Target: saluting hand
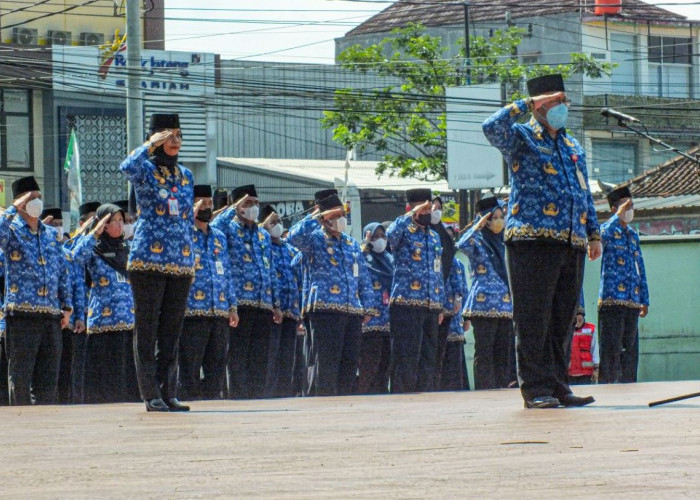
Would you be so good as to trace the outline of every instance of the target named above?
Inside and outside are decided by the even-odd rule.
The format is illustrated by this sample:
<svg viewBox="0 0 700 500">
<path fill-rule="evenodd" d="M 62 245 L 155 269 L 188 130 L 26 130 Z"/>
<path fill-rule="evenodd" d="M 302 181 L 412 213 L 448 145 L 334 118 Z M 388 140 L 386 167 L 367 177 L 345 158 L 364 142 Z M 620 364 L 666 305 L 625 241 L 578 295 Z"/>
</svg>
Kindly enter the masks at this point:
<svg viewBox="0 0 700 500">
<path fill-rule="evenodd" d="M 95 227 L 90 233 L 96 237 L 100 237 L 102 234 L 106 225 L 111 217 L 112 214 L 107 214 L 101 219 L 100 220 Z"/>
<path fill-rule="evenodd" d="M 160 146 L 165 143 L 168 138 L 173 135 L 173 130 L 162 130 L 164 131 L 157 132 L 148 138 L 145 144 L 152 148 L 156 148 Z"/>
<path fill-rule="evenodd" d="M 53 221 L 54 217 L 50 215 L 49 215 L 43 219 L 42 222 L 43 224 L 47 225 L 51 223 Z"/>
<path fill-rule="evenodd" d="M 492 216 L 492 212 L 490 212 L 480 218 L 476 225 L 476 229 L 479 230 L 483 229 L 486 225 L 486 224 L 491 217 Z"/>
<path fill-rule="evenodd" d="M 237 201 L 234 205 L 234 207 L 238 208 L 239 207 L 249 199 L 250 197 L 247 193 L 244 197 Z"/>
<path fill-rule="evenodd" d="M 412 216 L 418 214 L 420 214 L 426 211 L 430 211 L 432 208 L 432 202 L 429 200 L 417 206 L 410 210 L 407 215 L 411 215 Z"/>
<path fill-rule="evenodd" d="M 14 207 L 19 210 L 24 210 L 28 202 L 37 197 L 33 192 L 27 192 L 19 198 L 12 203 Z"/>
<path fill-rule="evenodd" d="M 199 211 L 202 206 L 204 200 L 201 199 L 194 205 L 193 209 L 193 213 L 195 220 Z"/>
<path fill-rule="evenodd" d="M 628 210 L 632 202 L 632 199 L 630 198 L 620 205 L 617 210 L 616 213 L 617 216 L 620 217 Z"/>
</svg>

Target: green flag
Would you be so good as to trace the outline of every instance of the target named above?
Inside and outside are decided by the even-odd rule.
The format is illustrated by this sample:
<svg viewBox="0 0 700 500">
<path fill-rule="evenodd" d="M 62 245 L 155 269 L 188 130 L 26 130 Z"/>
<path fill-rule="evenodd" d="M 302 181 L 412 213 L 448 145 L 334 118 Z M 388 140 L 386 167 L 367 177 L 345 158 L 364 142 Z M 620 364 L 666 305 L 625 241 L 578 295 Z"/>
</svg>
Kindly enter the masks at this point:
<svg viewBox="0 0 700 500">
<path fill-rule="evenodd" d="M 82 188 L 80 172 L 80 158 L 77 137 L 74 128 L 71 133 L 64 165 L 64 170 L 67 175 L 67 183 L 69 191 L 70 200 L 71 228 L 76 227 L 79 217 L 79 208 L 82 203 Z"/>
</svg>

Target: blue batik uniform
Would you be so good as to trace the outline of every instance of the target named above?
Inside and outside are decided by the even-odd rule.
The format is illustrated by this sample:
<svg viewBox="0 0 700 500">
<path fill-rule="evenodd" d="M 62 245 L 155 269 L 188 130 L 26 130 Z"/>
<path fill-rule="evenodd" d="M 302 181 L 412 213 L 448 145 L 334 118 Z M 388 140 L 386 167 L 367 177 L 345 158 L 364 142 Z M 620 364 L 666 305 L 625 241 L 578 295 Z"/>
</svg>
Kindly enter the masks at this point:
<svg viewBox="0 0 700 500">
<path fill-rule="evenodd" d="M 134 186 L 139 212 L 127 268 L 130 271 L 151 271 L 173 276 L 194 276 L 194 256 L 192 250 L 192 238 L 194 222 L 193 213 L 193 176 L 190 170 L 179 165 L 171 169 L 172 174 L 165 176 L 162 170 L 149 160 L 148 146 L 141 146 L 133 151 L 120 166 L 120 170 L 125 174 Z"/>
<path fill-rule="evenodd" d="M 618 217 L 615 213 L 608 221 L 601 226 L 603 249 L 598 306 L 616 305 L 639 309 L 644 305 L 649 306 L 649 295 L 645 270 L 638 234 L 629 226 L 623 227 Z"/>
<path fill-rule="evenodd" d="M 390 301 L 391 305 L 422 307 L 432 310 L 441 311 L 443 307 L 444 297 L 444 281 L 441 262 L 442 248 L 439 236 L 435 231 L 429 228 L 423 228 L 413 222 L 411 216 L 401 216 L 390 225 L 387 231 L 388 240 L 395 263 L 395 270 Z"/>
<path fill-rule="evenodd" d="M 508 284 L 495 269 L 493 260 L 497 258 L 493 249 L 485 243 L 482 231 L 473 226 L 458 240 L 457 247 L 465 253 L 469 260 L 469 266 L 471 285 L 468 296 L 463 309 L 463 315 L 467 318 L 479 317 L 490 318 L 512 318 L 512 302 Z"/>
<path fill-rule="evenodd" d="M 280 241 L 279 243 L 271 242 L 273 268 L 278 282 L 280 303 L 280 309 L 284 317 L 295 320 L 299 320 L 301 316 L 301 305 L 299 297 L 299 288 L 296 276 L 292 268 L 292 262 L 295 257 L 299 253 L 297 249 L 290 244 L 284 241 Z"/>
<path fill-rule="evenodd" d="M 561 129 L 554 140 L 533 117 L 527 124 L 516 123 L 528 112 L 525 100 L 518 100 L 495 113 L 483 123 L 483 130 L 490 143 L 501 151 L 509 167 L 511 182 L 508 217 L 506 219 L 505 242 L 516 241 L 541 240 L 565 243 L 575 248 L 585 249 L 589 240 L 600 240 L 600 235 L 596 214 L 588 183 L 585 154 L 578 141 Z"/>
<path fill-rule="evenodd" d="M 237 298 L 238 307 L 245 306 L 269 310 L 279 307 L 278 286 L 276 276 L 272 269 L 272 255 L 270 237 L 268 233 L 255 224 L 247 225 L 235 215 L 235 207 L 229 207 L 215 218 L 209 226 L 218 229 L 226 235 L 228 245 L 232 275 L 236 285 L 235 293 Z"/>
<path fill-rule="evenodd" d="M 84 265 L 74 261 L 71 253 L 78 239 L 71 239 L 63 243 L 63 249 L 64 255 L 68 263 L 69 271 L 71 278 L 71 284 L 73 307 L 73 313 L 70 318 L 70 322 L 68 328 L 73 329 L 76 321 L 80 320 L 86 323 L 87 303 L 87 293 L 85 279 L 85 272 Z"/>
<path fill-rule="evenodd" d="M 305 261 L 302 253 L 298 252 L 294 257 L 290 263 L 291 270 L 294 274 L 297 286 L 297 299 L 299 300 L 300 308 L 300 314 L 303 318 L 306 312 L 307 280 L 308 273 L 306 271 Z"/>
<path fill-rule="evenodd" d="M 3 303 L 4 301 L 4 285 L 0 291 L 0 338 L 5 338 L 6 324 Z M 4 252 L 0 249 L 0 274 L 3 278 L 4 283 L 5 271 L 5 261 Z"/>
<path fill-rule="evenodd" d="M 195 278 L 190 290 L 185 317 L 215 317 L 228 318 L 230 312 L 237 312 L 237 305 L 235 283 L 231 276 L 228 244 L 225 235 L 217 229 L 209 226 L 207 234 L 195 227 L 193 239 L 193 248 L 195 256 Z"/>
<path fill-rule="evenodd" d="M 378 316 L 374 317 L 367 323 L 363 325 L 363 332 L 376 331 L 390 333 L 390 323 L 389 304 L 392 280 L 391 278 L 387 279 L 384 275 L 373 272 L 373 266 L 378 259 L 385 259 L 387 266 L 393 268 L 394 264 L 393 256 L 387 252 L 383 252 L 380 256 L 371 251 L 365 252 L 365 258 L 367 262 L 371 286 L 371 291 L 369 295 L 369 304 L 371 308 L 375 309 L 379 312 Z"/>
<path fill-rule="evenodd" d="M 339 240 L 318 227 L 317 221 L 306 218 L 294 225 L 289 232 L 288 241 L 304 254 L 309 264 L 309 277 L 308 308 L 309 312 L 336 312 L 357 315 L 378 315 L 378 311 L 371 307 L 369 276 L 359 244 L 350 236 L 342 234 Z"/>
<path fill-rule="evenodd" d="M 463 304 L 464 299 L 468 293 L 468 288 L 466 280 L 464 264 L 455 257 L 453 260 L 449 275 L 445 285 L 443 314 L 448 315 L 452 315 L 454 310 L 455 303 L 460 302 Z"/>
<path fill-rule="evenodd" d="M 94 235 L 87 234 L 79 238 L 74 247 L 71 256 L 76 263 L 84 265 L 91 278 L 91 283 L 88 296 L 87 321 L 86 330 L 87 334 L 95 334 L 126 331 L 134 329 L 134 305 L 132 291 L 128 277 L 113 268 L 102 258 L 94 252 L 97 241 Z"/>
<path fill-rule="evenodd" d="M 61 316 L 62 311 L 72 311 L 71 278 L 67 262 L 63 254 L 58 232 L 40 222 L 37 233 L 33 234 L 26 222 L 17 213 L 17 209 L 12 205 L 0 217 L 0 248 L 4 251 L 6 259 L 4 314 L 22 313 Z"/>
</svg>

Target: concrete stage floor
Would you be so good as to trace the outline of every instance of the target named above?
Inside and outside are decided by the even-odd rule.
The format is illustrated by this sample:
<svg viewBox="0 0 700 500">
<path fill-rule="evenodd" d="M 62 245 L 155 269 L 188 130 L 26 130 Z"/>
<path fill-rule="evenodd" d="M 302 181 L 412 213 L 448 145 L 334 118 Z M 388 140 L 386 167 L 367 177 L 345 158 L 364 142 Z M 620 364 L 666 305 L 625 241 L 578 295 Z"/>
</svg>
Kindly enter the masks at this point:
<svg viewBox="0 0 700 500">
<path fill-rule="evenodd" d="M 2 497 L 118 498 L 223 497 L 323 498 L 332 497 L 397 498 L 567 498 L 652 497 L 657 498 L 700 497 L 700 398 L 648 409 L 649 401 L 700 391 L 700 381 L 580 387 L 577 394 L 593 394 L 598 400 L 593 406 L 573 409 L 523 410 L 518 390 L 358 397 L 196 402 L 191 413 L 146 414 L 142 404 L 0 408 L 0 493 Z"/>
</svg>

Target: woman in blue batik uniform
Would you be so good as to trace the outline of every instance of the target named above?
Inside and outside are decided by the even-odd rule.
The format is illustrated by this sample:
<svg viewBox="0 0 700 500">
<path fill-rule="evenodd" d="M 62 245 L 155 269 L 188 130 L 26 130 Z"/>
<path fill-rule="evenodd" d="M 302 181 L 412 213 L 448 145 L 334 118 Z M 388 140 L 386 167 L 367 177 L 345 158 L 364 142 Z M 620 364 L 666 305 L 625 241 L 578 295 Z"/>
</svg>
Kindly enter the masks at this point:
<svg viewBox="0 0 700 500">
<path fill-rule="evenodd" d="M 371 283 L 371 302 L 370 306 L 379 312 L 379 316 L 374 317 L 367 323 L 363 325 L 363 331 L 359 364 L 358 394 L 375 394 L 388 393 L 389 369 L 391 355 L 390 336 L 389 303 L 394 270 L 394 261 L 392 255 L 386 251 L 387 240 L 384 228 L 380 223 L 374 222 L 364 227 L 365 240 L 363 246 L 363 250 Z"/>
<path fill-rule="evenodd" d="M 132 362 L 131 352 L 124 352 L 123 336 L 130 336 L 134 326 L 134 303 L 126 268 L 129 252 L 128 244 L 123 240 L 124 213 L 117 205 L 105 204 L 98 208 L 92 232 L 82 236 L 74 246 L 71 256 L 74 261 L 85 266 L 91 282 L 88 298 L 87 327 L 87 351 L 85 381 L 85 402 L 90 403 L 102 403 L 126 401 L 135 388 L 126 388 L 126 377 L 127 363 Z"/>
<path fill-rule="evenodd" d="M 478 217 L 470 229 L 462 237 L 456 246 L 468 256 L 472 284 L 463 313 L 464 318 L 471 321 L 475 342 L 474 369 L 475 389 L 490 389 L 507 387 L 509 382 L 509 362 L 511 351 L 514 347 L 514 335 L 512 321 L 512 306 L 505 261 L 505 248 L 503 240 L 504 212 L 503 207 L 494 196 L 479 201 L 476 207 Z"/>
<path fill-rule="evenodd" d="M 190 170 L 178 164 L 178 153 L 182 144 L 179 117 L 175 114 L 156 114 L 151 117 L 150 137 L 144 145 L 134 150 L 119 167 L 133 185 L 139 214 L 127 268 L 132 287 L 135 309 L 134 348 L 140 392 L 148 411 L 186 411 L 190 408 L 181 404 L 177 398 L 177 348 L 192 279 L 194 275 L 194 256 L 192 250 L 193 225 L 193 176 Z"/>
</svg>

